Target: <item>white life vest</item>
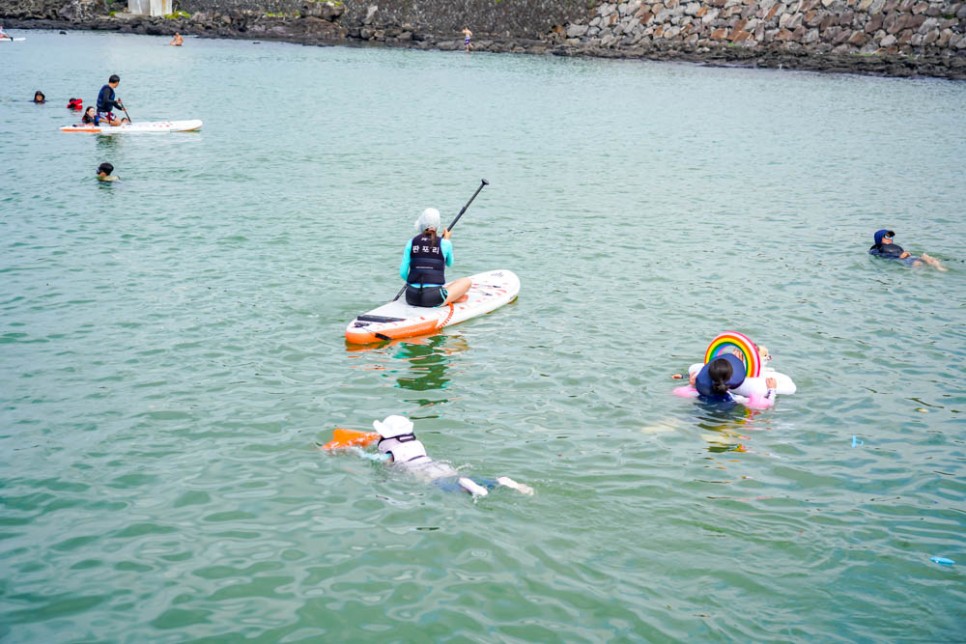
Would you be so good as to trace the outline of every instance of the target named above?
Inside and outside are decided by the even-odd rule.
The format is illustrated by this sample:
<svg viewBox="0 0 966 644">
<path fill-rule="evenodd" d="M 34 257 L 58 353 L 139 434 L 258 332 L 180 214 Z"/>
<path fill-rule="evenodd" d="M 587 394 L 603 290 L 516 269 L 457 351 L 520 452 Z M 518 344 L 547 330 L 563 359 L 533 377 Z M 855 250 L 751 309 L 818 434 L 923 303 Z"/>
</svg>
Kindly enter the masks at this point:
<svg viewBox="0 0 966 644">
<path fill-rule="evenodd" d="M 389 453 L 393 458 L 393 462 L 399 464 L 407 464 L 414 463 L 420 460 L 429 458 L 423 444 L 417 439 L 413 433 L 409 433 L 387 438 L 382 438 L 378 443 L 378 450 L 383 453 Z"/>
</svg>

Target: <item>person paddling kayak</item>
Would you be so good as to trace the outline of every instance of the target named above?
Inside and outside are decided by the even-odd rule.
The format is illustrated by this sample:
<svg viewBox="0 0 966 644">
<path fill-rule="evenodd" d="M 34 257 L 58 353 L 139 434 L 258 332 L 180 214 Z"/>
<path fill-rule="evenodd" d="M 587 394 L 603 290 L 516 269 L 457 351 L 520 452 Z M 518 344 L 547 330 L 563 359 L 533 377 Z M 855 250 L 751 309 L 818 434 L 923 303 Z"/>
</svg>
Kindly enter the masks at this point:
<svg viewBox="0 0 966 644">
<path fill-rule="evenodd" d="M 123 111 L 125 108 L 121 101 L 116 98 L 115 89 L 119 86 L 120 79 L 118 75 L 114 74 L 109 77 L 108 83 L 101 88 L 97 98 L 97 112 L 98 122 L 105 122 L 110 125 L 115 126 L 121 125 L 122 121 L 113 113 L 113 109 L 116 108 Z"/>
<path fill-rule="evenodd" d="M 467 278 L 461 278 L 449 283 L 445 283 L 445 268 L 453 264 L 453 250 L 450 231 L 443 229 L 441 237 L 437 232 L 441 230 L 440 213 L 436 208 L 426 208 L 417 220 L 415 226 L 418 234 L 407 243 L 403 253 L 399 272 L 401 277 L 407 284 L 405 291 L 406 302 L 412 306 L 427 307 L 436 307 L 453 303 L 466 295 L 473 283 Z"/>
</svg>

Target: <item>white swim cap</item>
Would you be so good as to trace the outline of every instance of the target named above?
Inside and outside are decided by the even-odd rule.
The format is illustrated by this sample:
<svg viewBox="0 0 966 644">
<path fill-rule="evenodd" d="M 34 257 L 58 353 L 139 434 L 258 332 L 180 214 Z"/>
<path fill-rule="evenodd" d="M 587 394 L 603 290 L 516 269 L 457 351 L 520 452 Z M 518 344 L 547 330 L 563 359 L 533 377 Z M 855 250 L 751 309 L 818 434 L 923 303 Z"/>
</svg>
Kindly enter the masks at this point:
<svg viewBox="0 0 966 644">
<path fill-rule="evenodd" d="M 402 416 L 396 415 L 391 415 L 386 417 L 383 421 L 374 420 L 373 426 L 382 438 L 392 438 L 403 435 L 412 433 L 414 426 L 410 420 Z"/>
<path fill-rule="evenodd" d="M 426 208 L 415 222 L 415 226 L 418 232 L 422 232 L 430 228 L 435 229 L 438 233 L 441 229 L 441 220 L 439 211 L 434 208 Z"/>
</svg>

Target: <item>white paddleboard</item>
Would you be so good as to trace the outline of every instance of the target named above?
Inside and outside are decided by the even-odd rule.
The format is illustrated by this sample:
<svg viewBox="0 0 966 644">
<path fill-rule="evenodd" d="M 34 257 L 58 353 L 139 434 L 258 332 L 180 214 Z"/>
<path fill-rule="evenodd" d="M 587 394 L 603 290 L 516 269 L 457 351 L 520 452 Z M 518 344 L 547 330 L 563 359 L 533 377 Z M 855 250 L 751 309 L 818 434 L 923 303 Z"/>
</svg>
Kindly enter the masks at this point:
<svg viewBox="0 0 966 644">
<path fill-rule="evenodd" d="M 469 276 L 472 284 L 464 301 L 437 308 L 416 307 L 408 305 L 405 300 L 405 295 L 355 318 L 348 326 L 345 333 L 347 342 L 354 344 L 371 344 L 396 339 L 432 334 L 441 329 L 490 312 L 516 299 L 520 289 L 520 279 L 510 270 L 496 270 Z"/>
<path fill-rule="evenodd" d="M 14 38 L 6 38 L 0 39 L 0 42 L 17 42 L 24 41 L 26 37 L 16 37 Z"/>
<path fill-rule="evenodd" d="M 204 123 L 200 120 L 181 120 L 173 121 L 137 122 L 118 126 L 81 124 L 61 127 L 59 131 L 66 132 L 92 133 L 109 135 L 118 134 L 183 132 L 199 130 Z"/>
</svg>

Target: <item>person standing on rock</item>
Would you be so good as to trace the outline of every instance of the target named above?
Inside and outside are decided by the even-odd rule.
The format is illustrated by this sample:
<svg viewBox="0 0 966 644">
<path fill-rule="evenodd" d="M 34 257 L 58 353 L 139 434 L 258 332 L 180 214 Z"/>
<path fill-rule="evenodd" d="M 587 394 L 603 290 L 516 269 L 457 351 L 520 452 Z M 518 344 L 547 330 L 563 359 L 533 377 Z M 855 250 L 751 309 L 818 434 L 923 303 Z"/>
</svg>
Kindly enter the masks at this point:
<svg viewBox="0 0 966 644">
<path fill-rule="evenodd" d="M 461 33 L 463 34 L 464 38 L 464 48 L 467 53 L 471 50 L 471 41 L 473 33 L 468 26 L 465 26 Z"/>
</svg>

